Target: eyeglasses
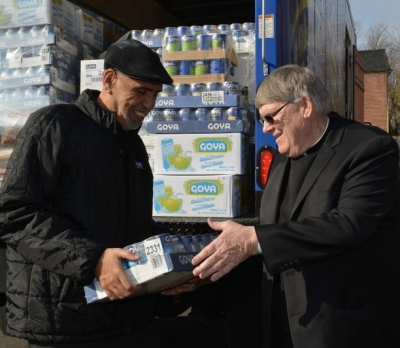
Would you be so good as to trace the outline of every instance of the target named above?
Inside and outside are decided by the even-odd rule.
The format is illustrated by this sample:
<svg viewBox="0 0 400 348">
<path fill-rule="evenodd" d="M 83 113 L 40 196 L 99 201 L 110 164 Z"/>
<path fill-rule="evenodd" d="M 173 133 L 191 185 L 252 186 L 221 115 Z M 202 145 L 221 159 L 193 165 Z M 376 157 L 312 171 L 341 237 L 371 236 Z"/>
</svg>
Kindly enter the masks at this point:
<svg viewBox="0 0 400 348">
<path fill-rule="evenodd" d="M 291 102 L 288 102 L 282 106 L 277 110 L 274 112 L 270 114 L 268 114 L 264 116 L 260 116 L 258 120 L 262 126 L 263 124 L 264 126 L 264 121 L 265 121 L 270 124 L 273 124 L 274 122 L 274 117 L 286 106 Z"/>
</svg>

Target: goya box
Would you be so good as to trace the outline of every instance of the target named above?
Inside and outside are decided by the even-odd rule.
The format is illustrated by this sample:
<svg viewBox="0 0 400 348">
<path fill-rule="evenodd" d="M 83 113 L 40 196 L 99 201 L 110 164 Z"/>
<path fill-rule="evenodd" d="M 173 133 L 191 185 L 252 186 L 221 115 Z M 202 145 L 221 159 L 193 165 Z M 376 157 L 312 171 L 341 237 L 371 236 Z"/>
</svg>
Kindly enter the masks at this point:
<svg viewBox="0 0 400 348">
<path fill-rule="evenodd" d="M 243 174 L 248 173 L 250 160 L 250 140 L 248 136 L 240 133 L 211 133 L 207 134 L 173 134 L 155 134 L 155 174 L 181 175 L 221 174 Z"/>
<path fill-rule="evenodd" d="M 103 50 L 103 24 L 98 20 L 92 16 L 85 12 L 80 9 L 75 11 L 75 26 L 76 36 L 84 42 L 94 47 L 99 50 Z"/>
<path fill-rule="evenodd" d="M 161 291 L 183 283 L 193 277 L 192 272 L 194 266 L 190 263 L 196 252 L 175 252 L 175 248 L 171 253 L 166 252 L 166 243 L 163 235 L 158 235 L 141 242 L 130 245 L 123 248 L 139 255 L 141 260 L 134 261 L 124 260 L 122 263 L 127 275 L 134 284 L 139 284 L 143 287 L 139 292 L 134 294 L 133 297 L 145 295 Z M 87 303 L 102 301 L 107 301 L 108 297 L 97 279 L 94 279 L 93 283 L 84 287 L 85 295 Z M 176 235 L 170 236 L 175 237 Z"/>
<path fill-rule="evenodd" d="M 66 0 L 2 0 L 0 6 L 0 28 L 6 28 L 30 25 L 47 24 L 55 24 L 60 28 L 65 30 L 70 34 L 75 35 L 74 20 L 74 5 Z M 11 40 L 14 32 L 11 31 L 9 33 Z M 15 30 L 15 36 L 17 33 Z"/>
<path fill-rule="evenodd" d="M 242 175 L 214 175 L 192 176 L 181 176 L 155 175 L 153 187 L 153 216 L 179 216 L 194 217 L 198 216 L 217 217 L 233 217 L 238 216 L 247 212 L 248 190 L 248 176 Z"/>
</svg>

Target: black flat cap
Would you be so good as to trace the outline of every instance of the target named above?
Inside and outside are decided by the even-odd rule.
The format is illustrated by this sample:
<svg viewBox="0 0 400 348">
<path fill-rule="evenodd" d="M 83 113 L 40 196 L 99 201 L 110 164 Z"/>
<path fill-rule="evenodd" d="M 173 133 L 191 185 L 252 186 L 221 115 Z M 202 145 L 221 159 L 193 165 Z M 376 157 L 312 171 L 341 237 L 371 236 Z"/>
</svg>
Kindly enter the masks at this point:
<svg viewBox="0 0 400 348">
<path fill-rule="evenodd" d="M 131 78 L 154 83 L 169 84 L 174 83 L 170 76 L 164 68 L 157 53 L 154 52 L 149 48 L 137 40 L 129 39 L 127 40 L 120 40 L 111 45 L 105 53 L 104 70 L 112 68 Z"/>
</svg>

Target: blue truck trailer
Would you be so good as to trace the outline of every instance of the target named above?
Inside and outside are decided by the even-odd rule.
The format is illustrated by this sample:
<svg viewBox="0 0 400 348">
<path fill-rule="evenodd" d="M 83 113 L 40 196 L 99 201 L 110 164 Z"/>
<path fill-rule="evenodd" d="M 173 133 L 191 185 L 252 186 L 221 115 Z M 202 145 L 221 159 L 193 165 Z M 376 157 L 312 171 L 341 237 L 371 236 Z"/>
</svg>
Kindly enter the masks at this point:
<svg viewBox="0 0 400 348">
<path fill-rule="evenodd" d="M 354 99 L 355 83 L 355 72 L 356 36 L 350 6 L 348 0 L 301 0 L 297 1 L 289 0 L 255 0 L 255 22 L 256 26 L 255 55 L 255 88 L 274 70 L 281 66 L 289 64 L 296 64 L 310 68 L 319 76 L 332 95 L 334 111 L 348 118 L 354 118 L 355 103 Z M 256 216 L 262 192 L 267 180 L 269 165 L 276 147 L 274 137 L 268 134 L 263 134 L 261 125 L 256 119 L 254 132 L 255 154 L 255 174 Z"/>
</svg>

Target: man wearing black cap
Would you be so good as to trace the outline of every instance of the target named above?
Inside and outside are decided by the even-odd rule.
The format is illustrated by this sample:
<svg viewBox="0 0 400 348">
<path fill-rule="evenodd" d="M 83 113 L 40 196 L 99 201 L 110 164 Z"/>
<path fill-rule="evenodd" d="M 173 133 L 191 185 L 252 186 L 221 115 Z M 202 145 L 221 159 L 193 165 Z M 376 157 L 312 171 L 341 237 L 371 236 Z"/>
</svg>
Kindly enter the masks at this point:
<svg viewBox="0 0 400 348">
<path fill-rule="evenodd" d="M 128 298 L 142 289 L 132 284 L 122 268 L 121 259 L 137 260 L 138 256 L 121 248 L 157 233 L 152 218 L 152 175 L 144 145 L 138 133 L 141 123 L 148 112 L 154 107 L 157 95 L 162 90 L 162 84 L 171 84 L 172 80 L 163 67 L 157 54 L 136 40 L 123 40 L 112 45 L 106 52 L 102 91 L 84 90 L 74 105 L 63 104 L 46 107 L 32 114 L 19 134 L 1 187 L 0 208 L 0 237 L 7 245 L 8 276 L 7 281 L 7 328 L 10 335 L 29 340 L 30 347 L 96 347 L 127 346 L 159 347 L 159 335 L 155 326 L 151 300 L 147 296 Z M 98 279 L 111 301 L 87 305 L 84 295 L 84 286 L 91 283 L 94 277 Z"/>
</svg>

